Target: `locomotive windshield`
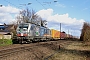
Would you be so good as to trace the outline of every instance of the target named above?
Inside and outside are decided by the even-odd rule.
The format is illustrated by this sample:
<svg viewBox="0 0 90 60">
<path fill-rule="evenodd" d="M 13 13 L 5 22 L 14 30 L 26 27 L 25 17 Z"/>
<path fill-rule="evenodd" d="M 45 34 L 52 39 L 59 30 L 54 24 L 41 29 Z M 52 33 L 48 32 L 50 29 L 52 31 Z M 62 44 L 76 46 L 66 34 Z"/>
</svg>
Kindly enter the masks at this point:
<svg viewBox="0 0 90 60">
<path fill-rule="evenodd" d="M 27 28 L 28 30 L 28 24 L 21 24 L 20 23 L 19 28 Z"/>
</svg>

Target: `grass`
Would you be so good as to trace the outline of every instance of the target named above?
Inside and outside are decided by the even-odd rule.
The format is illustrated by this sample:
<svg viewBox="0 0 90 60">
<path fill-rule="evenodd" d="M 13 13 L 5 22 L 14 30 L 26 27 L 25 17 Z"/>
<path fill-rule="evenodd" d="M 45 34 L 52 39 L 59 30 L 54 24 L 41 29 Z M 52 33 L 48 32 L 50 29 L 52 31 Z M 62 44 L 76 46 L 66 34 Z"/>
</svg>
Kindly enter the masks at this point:
<svg viewBox="0 0 90 60">
<path fill-rule="evenodd" d="M 77 42 L 73 41 L 75 42 L 71 43 L 65 47 L 61 48 L 59 52 L 55 53 L 49 60 L 87 60 L 89 57 L 89 60 L 90 60 L 89 56 L 90 58 L 90 52 L 87 51 L 90 51 L 89 47 L 90 49 L 90 45 L 88 46 L 83 46 L 85 45 L 81 42 Z"/>
<path fill-rule="evenodd" d="M 50 58 L 49 60 L 86 60 L 86 55 L 83 54 L 85 53 L 75 51 L 67 50 L 60 50 L 60 51 Z"/>
<path fill-rule="evenodd" d="M 0 39 L 0 46 L 4 46 L 11 45 L 12 44 L 12 40 L 10 39 Z"/>
</svg>

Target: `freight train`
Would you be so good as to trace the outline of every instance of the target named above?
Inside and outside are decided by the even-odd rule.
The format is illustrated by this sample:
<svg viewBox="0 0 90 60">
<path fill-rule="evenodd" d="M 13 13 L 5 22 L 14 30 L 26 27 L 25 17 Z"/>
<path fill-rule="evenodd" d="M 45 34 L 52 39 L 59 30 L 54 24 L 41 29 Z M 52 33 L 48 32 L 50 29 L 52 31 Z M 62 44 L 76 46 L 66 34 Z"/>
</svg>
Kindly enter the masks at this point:
<svg viewBox="0 0 90 60">
<path fill-rule="evenodd" d="M 19 24 L 16 31 L 17 32 L 16 36 L 17 35 L 15 39 L 14 38 L 15 42 L 22 43 L 29 43 L 35 41 L 43 41 L 54 40 L 61 39 L 65 39 L 67 35 L 65 32 L 61 32 L 54 29 L 50 29 L 44 26 L 42 26 L 30 23 L 23 23 Z"/>
</svg>

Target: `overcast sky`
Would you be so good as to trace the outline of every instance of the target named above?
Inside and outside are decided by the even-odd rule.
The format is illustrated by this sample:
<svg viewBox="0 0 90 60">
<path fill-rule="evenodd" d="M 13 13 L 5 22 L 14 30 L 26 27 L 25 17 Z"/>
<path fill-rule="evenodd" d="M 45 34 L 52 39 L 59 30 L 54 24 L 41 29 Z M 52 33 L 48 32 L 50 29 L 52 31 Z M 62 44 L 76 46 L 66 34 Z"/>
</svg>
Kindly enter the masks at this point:
<svg viewBox="0 0 90 60">
<path fill-rule="evenodd" d="M 76 36 L 80 36 L 81 31 L 83 24 L 83 22 L 90 22 L 89 20 L 90 18 L 90 9 L 89 11 L 90 7 L 89 8 L 90 4 L 90 0 L 0 0 L 0 5 L 4 5 L 1 7 L 0 8 L 0 24 L 6 23 L 7 24 L 13 22 L 11 21 L 15 21 L 17 14 L 18 16 L 19 11 L 26 8 L 27 7 L 31 9 L 34 9 L 36 12 L 36 14 L 40 15 L 42 18 L 48 21 L 48 26 L 50 29 L 54 29 L 59 30 L 60 28 L 60 24 L 61 22 L 61 27 L 62 31 L 66 31 L 65 32 Z M 31 3 L 31 5 L 28 5 L 28 3 Z M 53 2 L 56 1 L 58 2 Z"/>
</svg>

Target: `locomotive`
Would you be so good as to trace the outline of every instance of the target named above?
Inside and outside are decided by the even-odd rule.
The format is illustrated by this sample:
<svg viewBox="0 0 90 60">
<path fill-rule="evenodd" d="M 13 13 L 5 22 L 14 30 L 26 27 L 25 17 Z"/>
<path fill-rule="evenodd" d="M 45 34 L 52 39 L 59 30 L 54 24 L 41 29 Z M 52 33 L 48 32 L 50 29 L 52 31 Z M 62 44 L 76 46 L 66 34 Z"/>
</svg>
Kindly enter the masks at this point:
<svg viewBox="0 0 90 60">
<path fill-rule="evenodd" d="M 35 41 L 46 41 L 52 39 L 50 35 L 51 33 L 50 29 L 44 26 L 37 25 L 32 23 L 22 23 L 20 24 L 19 24 L 16 31 L 17 33 L 16 41 L 19 43 L 25 43 L 23 42 L 28 43 Z"/>
</svg>

